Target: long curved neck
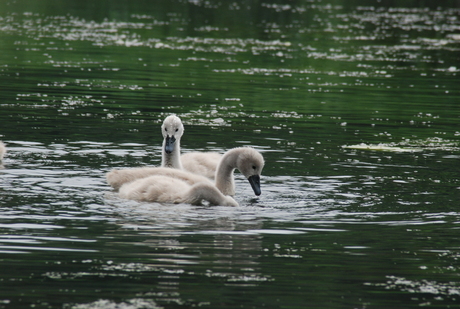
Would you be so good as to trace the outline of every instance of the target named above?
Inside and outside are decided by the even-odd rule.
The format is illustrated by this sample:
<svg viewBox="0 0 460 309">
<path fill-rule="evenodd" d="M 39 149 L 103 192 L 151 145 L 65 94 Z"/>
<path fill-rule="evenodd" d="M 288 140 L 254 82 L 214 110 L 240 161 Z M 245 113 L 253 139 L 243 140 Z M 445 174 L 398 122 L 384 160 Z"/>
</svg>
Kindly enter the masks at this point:
<svg viewBox="0 0 460 309">
<path fill-rule="evenodd" d="M 220 161 L 219 165 L 217 167 L 215 178 L 216 183 L 216 187 L 225 195 L 229 195 L 234 196 L 235 192 L 234 177 L 233 173 L 237 165 L 237 161 L 238 155 L 235 150 L 230 150 L 225 154 Z"/>
<path fill-rule="evenodd" d="M 180 141 L 179 139 L 175 141 L 174 150 L 170 153 L 166 153 L 165 149 L 166 139 L 164 139 L 162 145 L 162 159 L 161 166 L 170 168 L 183 169 L 180 159 Z"/>
</svg>

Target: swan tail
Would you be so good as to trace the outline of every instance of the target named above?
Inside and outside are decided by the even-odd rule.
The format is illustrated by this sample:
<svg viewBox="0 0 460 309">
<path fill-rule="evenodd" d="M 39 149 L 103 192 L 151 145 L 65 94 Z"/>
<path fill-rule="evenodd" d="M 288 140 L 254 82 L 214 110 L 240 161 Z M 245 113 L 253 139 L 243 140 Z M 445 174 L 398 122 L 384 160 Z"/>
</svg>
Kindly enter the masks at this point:
<svg viewBox="0 0 460 309">
<path fill-rule="evenodd" d="M 108 173 L 107 172 L 106 178 L 107 182 L 110 186 L 116 190 L 117 190 L 126 182 L 120 170 L 117 170 L 115 169 Z"/>
</svg>

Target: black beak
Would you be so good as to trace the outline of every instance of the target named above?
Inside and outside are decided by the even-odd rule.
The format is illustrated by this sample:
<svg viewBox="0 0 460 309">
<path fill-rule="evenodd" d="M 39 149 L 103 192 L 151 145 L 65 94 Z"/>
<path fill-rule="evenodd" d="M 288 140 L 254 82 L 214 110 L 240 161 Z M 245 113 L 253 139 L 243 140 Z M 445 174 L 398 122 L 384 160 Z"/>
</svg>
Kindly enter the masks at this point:
<svg viewBox="0 0 460 309">
<path fill-rule="evenodd" d="M 258 175 L 253 175 L 249 177 L 248 180 L 251 185 L 252 188 L 255 194 L 255 195 L 259 196 L 261 194 L 260 183 L 260 176 Z"/>
<path fill-rule="evenodd" d="M 176 140 L 174 136 L 170 137 L 168 136 L 166 137 L 165 148 L 165 152 L 169 154 L 173 152 Z"/>
</svg>

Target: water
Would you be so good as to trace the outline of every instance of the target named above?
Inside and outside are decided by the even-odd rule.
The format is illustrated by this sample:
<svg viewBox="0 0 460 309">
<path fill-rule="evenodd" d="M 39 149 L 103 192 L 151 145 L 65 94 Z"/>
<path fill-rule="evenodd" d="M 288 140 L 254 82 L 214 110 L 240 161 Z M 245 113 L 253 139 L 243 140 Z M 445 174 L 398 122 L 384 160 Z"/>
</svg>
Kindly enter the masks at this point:
<svg viewBox="0 0 460 309">
<path fill-rule="evenodd" d="M 89 1 L 4 1 L 0 6 L 0 137 L 9 147 L 1 169 L 0 206 L 0 308 L 263 308 L 362 308 L 459 307 L 460 290 L 459 275 L 459 138 L 460 8 L 455 0 L 421 4 L 410 1 L 326 1 L 233 2 L 183 1 L 115 1 L 108 3 Z M 105 183 L 105 173 L 113 168 L 159 165 L 161 153 L 160 123 L 171 113 L 180 115 L 185 125 L 182 151 L 201 150 L 224 151 L 232 147 L 250 145 L 265 155 L 261 197 L 255 197 L 247 181 L 236 173 L 238 208 L 140 203 L 120 199 Z"/>
</svg>

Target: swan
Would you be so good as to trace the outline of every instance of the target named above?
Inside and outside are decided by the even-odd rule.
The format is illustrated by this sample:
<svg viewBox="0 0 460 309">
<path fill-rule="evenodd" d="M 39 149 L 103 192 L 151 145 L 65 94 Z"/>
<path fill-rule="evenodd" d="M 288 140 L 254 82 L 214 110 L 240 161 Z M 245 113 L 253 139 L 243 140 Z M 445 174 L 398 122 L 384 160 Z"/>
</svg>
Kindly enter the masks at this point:
<svg viewBox="0 0 460 309">
<path fill-rule="evenodd" d="M 202 182 L 191 185 L 184 181 L 171 177 L 158 175 L 154 175 L 136 180 L 122 185 L 119 191 L 120 198 L 131 199 L 141 201 L 167 203 L 185 203 L 195 205 L 201 204 L 203 200 L 208 201 L 211 205 L 232 206 L 238 206 L 238 204 L 232 197 L 223 195 L 213 184 Z"/>
<path fill-rule="evenodd" d="M 163 137 L 162 152 L 162 161 L 161 166 L 170 168 L 183 169 L 196 174 L 202 175 L 211 179 L 214 179 L 217 166 L 222 156 L 222 155 L 215 152 L 192 152 L 181 155 L 180 141 L 184 131 L 184 127 L 180 118 L 175 115 L 171 115 L 166 117 L 161 127 Z"/>
<path fill-rule="evenodd" d="M 164 139 L 162 145 L 162 157 L 161 166 L 170 168 L 183 169 L 181 162 L 180 153 L 180 140 L 182 136 L 184 131 L 184 127 L 180 118 L 175 115 L 171 115 L 166 117 L 161 127 L 162 134 Z"/>
<path fill-rule="evenodd" d="M 122 170 L 114 169 L 108 173 L 107 173 L 106 177 L 108 184 L 116 190 L 118 190 L 123 184 L 135 181 L 135 180 L 144 178 L 155 175 L 160 176 L 165 176 L 173 178 L 184 181 L 190 185 L 201 182 L 212 184 L 211 180 L 203 176 L 198 175 L 191 173 L 182 170 L 162 167 L 138 167 L 140 168 L 120 169 Z"/>
<path fill-rule="evenodd" d="M 4 143 L 1 140 L 0 142 L 0 161 L 2 161 L 4 156 L 6 152 L 6 148 Z"/>
<path fill-rule="evenodd" d="M 249 147 L 234 148 L 226 152 L 222 157 L 217 167 L 215 174 L 215 186 L 225 195 L 235 196 L 234 171 L 236 168 L 247 178 L 254 192 L 257 196 L 261 194 L 260 183 L 260 176 L 265 163 L 263 157 L 256 149 Z M 211 180 L 203 176 L 177 169 L 153 167 L 143 167 L 139 168 L 125 169 L 120 170 L 114 169 L 106 175 L 108 184 L 117 190 L 124 184 L 153 175 L 159 175 L 177 179 L 187 182 L 189 184 L 194 184 L 203 182 L 212 184 Z"/>
</svg>

